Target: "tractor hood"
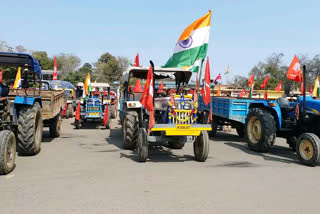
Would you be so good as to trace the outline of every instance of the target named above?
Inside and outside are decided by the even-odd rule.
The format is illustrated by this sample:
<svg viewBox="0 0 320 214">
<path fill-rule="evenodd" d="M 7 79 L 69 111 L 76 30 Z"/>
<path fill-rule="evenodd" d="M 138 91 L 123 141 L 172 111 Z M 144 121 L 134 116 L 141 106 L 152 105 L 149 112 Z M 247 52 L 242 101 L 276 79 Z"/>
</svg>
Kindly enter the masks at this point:
<svg viewBox="0 0 320 214">
<path fill-rule="evenodd" d="M 21 67 L 23 68 L 25 64 L 27 64 L 31 67 L 32 71 L 37 73 L 40 79 L 41 79 L 41 67 L 37 59 L 33 58 L 32 56 L 28 54 L 18 53 L 14 53 L 0 52 L 0 65 L 16 66 Z"/>
</svg>

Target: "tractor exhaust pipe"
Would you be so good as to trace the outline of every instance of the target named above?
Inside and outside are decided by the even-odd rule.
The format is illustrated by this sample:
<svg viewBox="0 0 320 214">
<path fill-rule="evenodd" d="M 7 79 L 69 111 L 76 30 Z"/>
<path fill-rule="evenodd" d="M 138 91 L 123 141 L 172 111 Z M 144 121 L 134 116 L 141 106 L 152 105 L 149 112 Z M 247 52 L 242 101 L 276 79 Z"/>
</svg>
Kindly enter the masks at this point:
<svg viewBox="0 0 320 214">
<path fill-rule="evenodd" d="M 306 118 L 305 117 L 306 109 L 306 83 L 305 85 L 306 79 L 306 67 L 307 66 L 303 65 L 303 81 L 302 79 L 303 83 L 303 106 L 302 119 Z"/>
</svg>

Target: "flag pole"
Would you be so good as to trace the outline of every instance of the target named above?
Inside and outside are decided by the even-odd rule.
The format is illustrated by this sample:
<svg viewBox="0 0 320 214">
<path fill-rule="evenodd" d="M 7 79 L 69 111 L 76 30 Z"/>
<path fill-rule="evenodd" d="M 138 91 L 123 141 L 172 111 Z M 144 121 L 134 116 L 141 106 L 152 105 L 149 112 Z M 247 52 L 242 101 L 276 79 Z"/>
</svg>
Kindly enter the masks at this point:
<svg viewBox="0 0 320 214">
<path fill-rule="evenodd" d="M 204 59 L 202 59 L 200 69 L 200 73 L 198 81 L 197 95 L 199 98 L 199 91 L 200 81 L 202 74 L 202 70 Z"/>
</svg>

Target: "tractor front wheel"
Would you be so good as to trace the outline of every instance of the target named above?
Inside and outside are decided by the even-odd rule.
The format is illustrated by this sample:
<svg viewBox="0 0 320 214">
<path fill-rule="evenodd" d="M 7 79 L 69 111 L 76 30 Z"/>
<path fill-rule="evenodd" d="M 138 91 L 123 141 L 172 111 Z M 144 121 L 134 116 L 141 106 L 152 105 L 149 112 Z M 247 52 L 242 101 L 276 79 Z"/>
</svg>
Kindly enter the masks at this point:
<svg viewBox="0 0 320 214">
<path fill-rule="evenodd" d="M 312 133 L 304 133 L 298 138 L 296 148 L 298 158 L 301 162 L 303 164 L 309 166 L 315 166 L 319 163 L 320 157 L 320 140 L 318 136 Z"/>
<path fill-rule="evenodd" d="M 137 147 L 138 161 L 141 162 L 146 162 L 146 161 L 148 157 L 148 148 L 147 133 L 145 129 L 146 128 L 139 128 L 138 135 L 137 143 Z"/>
<path fill-rule="evenodd" d="M 4 130 L 0 132 L 0 175 L 4 175 L 10 173 L 15 168 L 16 148 L 16 141 L 15 136 L 13 132 L 8 130 Z"/>
<path fill-rule="evenodd" d="M 195 160 L 201 162 L 205 162 L 208 156 L 209 152 L 209 139 L 207 131 L 201 131 L 200 135 L 196 137 L 196 138 L 193 144 L 194 150 Z"/>
<path fill-rule="evenodd" d="M 74 122 L 76 129 L 80 129 L 81 127 L 81 121 L 80 121 L 76 119 L 75 118 L 75 122 Z"/>
<path fill-rule="evenodd" d="M 139 128 L 139 116 L 137 112 L 133 111 L 130 111 L 125 113 L 122 129 L 123 131 L 124 144 L 123 145 L 124 149 L 131 149 L 131 150 L 136 148 L 137 141 Z"/>
</svg>

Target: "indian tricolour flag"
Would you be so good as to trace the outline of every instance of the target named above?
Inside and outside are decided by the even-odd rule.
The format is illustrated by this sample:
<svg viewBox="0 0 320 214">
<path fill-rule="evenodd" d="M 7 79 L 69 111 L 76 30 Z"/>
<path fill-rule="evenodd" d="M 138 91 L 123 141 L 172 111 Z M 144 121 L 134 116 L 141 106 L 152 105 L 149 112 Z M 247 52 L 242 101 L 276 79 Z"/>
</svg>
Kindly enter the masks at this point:
<svg viewBox="0 0 320 214">
<path fill-rule="evenodd" d="M 18 69 L 15 80 L 13 87 L 13 89 L 18 89 L 19 85 L 20 87 L 21 81 L 21 67 L 18 67 Z"/>
<path fill-rule="evenodd" d="M 88 73 L 86 78 L 84 82 L 83 93 L 83 98 L 87 97 L 90 93 L 91 91 L 91 84 L 90 77 L 90 73 Z"/>
<path fill-rule="evenodd" d="M 173 55 L 171 57 L 163 67 L 181 67 L 196 72 L 199 70 L 200 62 L 206 57 L 208 46 L 209 36 L 210 32 L 211 10 L 208 13 L 194 22 L 184 30 L 175 46 Z"/>
</svg>

